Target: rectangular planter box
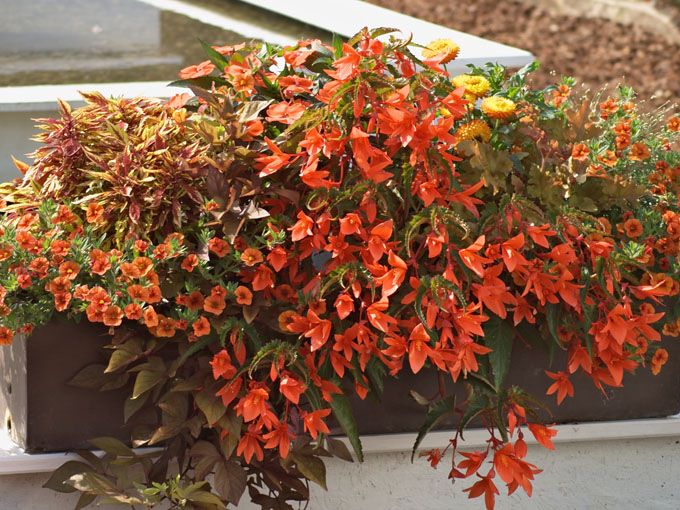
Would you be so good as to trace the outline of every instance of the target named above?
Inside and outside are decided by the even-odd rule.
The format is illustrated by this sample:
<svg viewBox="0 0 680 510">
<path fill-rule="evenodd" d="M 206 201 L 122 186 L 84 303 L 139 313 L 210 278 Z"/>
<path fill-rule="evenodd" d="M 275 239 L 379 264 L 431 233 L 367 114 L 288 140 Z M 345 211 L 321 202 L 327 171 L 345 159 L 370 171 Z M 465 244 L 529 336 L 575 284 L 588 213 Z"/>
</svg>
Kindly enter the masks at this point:
<svg viewBox="0 0 680 510">
<path fill-rule="evenodd" d="M 0 365 L 2 369 L 2 380 L 0 386 L 0 417 L 7 433 L 19 446 L 32 453 L 70 450 L 90 447 L 88 439 L 104 436 L 113 436 L 126 441 L 130 440 L 130 428 L 123 425 L 123 404 L 131 390 L 128 386 L 115 390 L 103 392 L 71 386 L 67 383 L 86 366 L 95 363 L 106 365 L 107 359 L 103 347 L 111 341 L 106 327 L 84 321 L 78 324 L 54 320 L 49 324 L 36 330 L 29 338 L 16 337 L 11 345 L 0 348 Z"/>
</svg>

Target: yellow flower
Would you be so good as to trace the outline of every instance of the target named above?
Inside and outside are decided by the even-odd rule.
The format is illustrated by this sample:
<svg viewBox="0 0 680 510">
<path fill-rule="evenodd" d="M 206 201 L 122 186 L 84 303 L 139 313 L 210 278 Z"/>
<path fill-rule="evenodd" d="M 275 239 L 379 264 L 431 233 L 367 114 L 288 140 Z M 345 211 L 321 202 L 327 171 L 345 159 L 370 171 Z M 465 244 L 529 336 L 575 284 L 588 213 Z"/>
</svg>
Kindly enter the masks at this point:
<svg viewBox="0 0 680 510">
<path fill-rule="evenodd" d="M 459 75 L 452 78 L 452 82 L 455 87 L 465 87 L 466 91 L 477 97 L 483 97 L 489 92 L 490 84 L 488 80 L 482 76 L 468 75 Z"/>
<path fill-rule="evenodd" d="M 445 56 L 440 63 L 444 64 L 447 63 L 455 59 L 460 51 L 460 47 L 456 43 L 449 39 L 438 39 L 431 42 L 422 50 L 422 56 L 426 59 L 434 58 L 445 53 Z"/>
<path fill-rule="evenodd" d="M 507 98 L 496 96 L 483 98 L 481 105 L 481 110 L 489 117 L 499 119 L 503 119 L 512 116 L 516 110 L 516 104 L 511 100 Z"/>
<path fill-rule="evenodd" d="M 487 123 L 482 120 L 476 119 L 467 123 L 460 125 L 455 134 L 457 142 L 469 140 L 474 140 L 481 141 L 485 143 L 489 141 L 491 134 L 491 130 Z"/>
</svg>

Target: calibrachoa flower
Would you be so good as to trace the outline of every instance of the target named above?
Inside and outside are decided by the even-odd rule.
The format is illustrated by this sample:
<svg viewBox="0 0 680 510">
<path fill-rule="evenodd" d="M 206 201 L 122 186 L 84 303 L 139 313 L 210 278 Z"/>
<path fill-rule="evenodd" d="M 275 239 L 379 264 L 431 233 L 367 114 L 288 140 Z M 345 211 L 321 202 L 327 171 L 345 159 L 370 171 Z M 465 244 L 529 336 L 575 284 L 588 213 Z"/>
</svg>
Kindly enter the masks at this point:
<svg viewBox="0 0 680 510">
<path fill-rule="evenodd" d="M 622 385 L 624 373 L 647 366 L 656 375 L 669 357 L 659 334 L 678 335 L 678 318 L 658 305 L 679 295 L 680 213 L 680 156 L 671 149 L 678 138 L 677 117 L 654 123 L 635 111 L 628 89 L 597 104 L 577 103 L 568 78 L 556 89 L 534 90 L 522 80 L 526 70 L 508 80 L 492 65 L 449 80 L 439 65 L 454 59 L 460 48 L 450 40 L 434 41 L 418 61 L 401 41 L 382 41 L 365 31 L 347 43 L 330 45 L 304 40 L 292 47 L 212 48 L 208 60 L 180 72 L 198 93 L 198 98 L 151 106 L 138 99 L 125 103 L 88 95 L 89 106 L 76 115 L 65 106 L 61 121 L 48 122 L 43 140 L 48 147 L 27 170 L 31 185 L 10 184 L 0 240 L 0 344 L 10 343 L 15 333 L 45 324 L 55 311 L 70 317 L 82 315 L 114 332 L 107 375 L 135 380 L 125 416 L 133 419 L 146 406 L 155 406 L 163 421 L 141 443 L 167 445 L 149 472 L 163 472 L 167 461 L 176 459 L 190 483 L 203 481 L 212 471 L 220 500 L 236 504 L 244 489 L 275 506 L 306 498 L 305 478 L 324 485 L 322 457 L 329 453 L 348 458 L 345 445 L 330 437 L 331 415 L 348 436 L 358 458 L 362 454 L 346 395 L 364 399 L 386 379 L 406 371 L 468 385 L 464 402 L 440 391 L 427 405 L 422 433 L 443 414 L 457 414 L 462 424 L 447 445 L 421 453 L 434 468 L 450 453 L 450 479 L 468 479 L 464 491 L 493 507 L 500 488 L 530 492 L 539 469 L 528 461 L 524 435 L 529 431 L 544 448 L 553 449 L 554 430 L 533 397 L 503 381 L 512 357 L 522 355 L 523 342 L 510 349 L 514 337 L 535 336 L 550 350 L 565 349 L 562 366 L 540 367 L 542 390 L 556 403 L 579 396 L 571 382 L 578 372 L 599 388 Z M 489 439 L 482 451 L 463 451 L 458 438 L 473 413 L 488 427 Z M 88 186 L 62 170 L 76 161 L 88 166 Z M 92 142 L 78 144 L 65 126 L 76 125 Z M 109 132 L 128 133 L 128 146 L 116 139 Z M 101 156 L 90 150 L 102 138 Z M 201 495 L 200 503 L 212 504 L 211 495 Z M 137 498 L 149 496 L 133 486 Z M 54 194 L 61 185 L 69 194 Z"/>
</svg>

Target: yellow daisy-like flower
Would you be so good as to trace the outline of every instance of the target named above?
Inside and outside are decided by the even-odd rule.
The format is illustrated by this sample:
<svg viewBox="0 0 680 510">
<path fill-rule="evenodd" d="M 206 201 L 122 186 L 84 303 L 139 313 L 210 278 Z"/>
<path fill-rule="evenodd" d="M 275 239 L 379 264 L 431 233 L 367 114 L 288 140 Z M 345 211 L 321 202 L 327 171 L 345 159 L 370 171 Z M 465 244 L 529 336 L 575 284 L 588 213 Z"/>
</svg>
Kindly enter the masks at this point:
<svg viewBox="0 0 680 510">
<path fill-rule="evenodd" d="M 490 140 L 491 130 L 488 124 L 482 120 L 476 119 L 459 126 L 455 134 L 457 142 L 472 140 L 480 141 L 486 143 Z"/>
<path fill-rule="evenodd" d="M 483 97 L 490 91 L 490 82 L 482 76 L 468 75 L 459 75 L 452 78 L 452 82 L 455 87 L 465 87 L 466 91 L 477 97 Z"/>
<path fill-rule="evenodd" d="M 445 56 L 441 62 L 443 64 L 447 63 L 455 59 L 460 51 L 460 47 L 456 43 L 449 39 L 438 39 L 431 42 L 422 50 L 422 56 L 426 59 L 433 58 L 445 53 Z"/>
<path fill-rule="evenodd" d="M 511 100 L 507 98 L 496 96 L 483 98 L 481 105 L 481 110 L 489 117 L 499 119 L 508 118 L 514 114 L 516 110 L 516 104 Z"/>
</svg>

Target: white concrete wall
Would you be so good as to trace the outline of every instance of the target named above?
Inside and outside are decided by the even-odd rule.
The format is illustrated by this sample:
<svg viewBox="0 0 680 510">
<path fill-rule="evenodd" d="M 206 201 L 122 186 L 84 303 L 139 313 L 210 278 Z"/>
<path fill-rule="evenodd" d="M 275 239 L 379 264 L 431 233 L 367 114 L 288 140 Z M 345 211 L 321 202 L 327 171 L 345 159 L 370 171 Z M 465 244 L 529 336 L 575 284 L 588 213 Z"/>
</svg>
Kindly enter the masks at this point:
<svg viewBox="0 0 680 510">
<path fill-rule="evenodd" d="M 533 497 L 528 498 L 522 493 L 497 498 L 496 510 L 587 510 L 591 509 L 632 510 L 667 510 L 680 508 L 680 437 L 557 443 L 554 453 L 535 445 L 529 445 L 528 460 L 544 470 L 535 480 Z M 484 501 L 479 499 L 470 500 L 460 490 L 469 484 L 467 480 L 453 485 L 447 478 L 448 471 L 444 462 L 434 471 L 423 458 L 410 463 L 408 452 L 369 454 L 362 465 L 333 460 L 327 462 L 329 492 L 314 486 L 309 510 L 469 510 L 484 510 Z M 39 487 L 48 479 L 49 473 L 0 476 L 0 510 L 72 510 L 78 495 L 56 493 Z M 241 504 L 239 510 L 248 510 L 257 508 L 249 504 Z"/>
</svg>

